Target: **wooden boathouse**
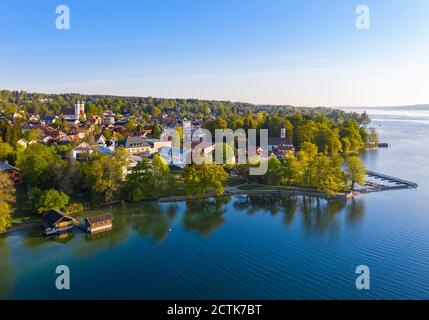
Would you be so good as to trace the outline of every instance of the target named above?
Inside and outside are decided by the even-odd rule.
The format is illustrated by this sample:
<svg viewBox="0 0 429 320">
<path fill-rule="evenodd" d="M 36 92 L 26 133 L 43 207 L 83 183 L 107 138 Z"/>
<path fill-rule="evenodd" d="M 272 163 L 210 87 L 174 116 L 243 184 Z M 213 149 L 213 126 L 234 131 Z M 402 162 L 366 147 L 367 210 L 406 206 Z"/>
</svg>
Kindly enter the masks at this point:
<svg viewBox="0 0 429 320">
<path fill-rule="evenodd" d="M 113 225 L 113 218 L 111 214 L 109 213 L 105 213 L 107 214 L 96 215 L 98 216 L 89 217 L 85 218 L 84 223 L 84 228 L 87 232 L 92 233 L 94 233 L 104 231 L 111 230 Z"/>
<path fill-rule="evenodd" d="M 44 234 L 49 236 L 50 235 L 55 235 L 71 231 L 73 227 L 74 219 L 66 215 L 62 212 L 57 210 L 50 210 L 42 216 L 42 225 L 44 228 Z"/>
</svg>

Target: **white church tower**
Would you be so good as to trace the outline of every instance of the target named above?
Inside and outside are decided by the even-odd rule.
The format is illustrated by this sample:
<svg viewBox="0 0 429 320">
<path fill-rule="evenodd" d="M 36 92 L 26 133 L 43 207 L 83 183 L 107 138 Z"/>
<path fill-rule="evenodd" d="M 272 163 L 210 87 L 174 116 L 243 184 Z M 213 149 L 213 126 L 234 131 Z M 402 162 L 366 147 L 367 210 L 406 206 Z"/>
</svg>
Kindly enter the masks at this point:
<svg viewBox="0 0 429 320">
<path fill-rule="evenodd" d="M 188 149 L 189 150 L 191 149 L 192 139 L 192 121 L 191 121 L 184 119 L 183 122 L 183 145 L 184 149 Z"/>
<path fill-rule="evenodd" d="M 79 104 L 79 100 L 75 105 L 75 119 L 77 120 L 81 118 L 82 118 L 86 119 L 85 108 L 84 102 L 82 100 Z"/>
<path fill-rule="evenodd" d="M 82 102 L 77 101 L 79 102 L 75 103 L 74 108 L 67 108 L 62 110 L 63 118 L 66 120 L 70 121 L 74 121 L 78 120 L 82 118 L 86 120 L 85 108 L 83 100 Z"/>
<path fill-rule="evenodd" d="M 282 139 L 286 139 L 286 126 L 283 124 L 281 128 L 280 137 Z"/>
</svg>

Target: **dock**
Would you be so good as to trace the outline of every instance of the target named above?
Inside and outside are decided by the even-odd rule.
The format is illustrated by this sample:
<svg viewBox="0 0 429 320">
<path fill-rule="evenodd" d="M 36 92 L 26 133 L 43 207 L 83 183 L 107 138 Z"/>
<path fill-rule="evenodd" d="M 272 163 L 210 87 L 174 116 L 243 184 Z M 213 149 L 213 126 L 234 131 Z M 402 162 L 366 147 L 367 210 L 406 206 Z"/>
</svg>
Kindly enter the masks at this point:
<svg viewBox="0 0 429 320">
<path fill-rule="evenodd" d="M 383 191 L 408 188 L 409 189 L 418 187 L 417 183 L 409 181 L 399 178 L 379 173 L 367 169 L 366 174 L 368 177 L 383 181 L 387 181 L 391 185 L 387 185 L 382 183 L 367 181 L 365 186 L 369 188 L 368 192 L 369 191 Z"/>
</svg>

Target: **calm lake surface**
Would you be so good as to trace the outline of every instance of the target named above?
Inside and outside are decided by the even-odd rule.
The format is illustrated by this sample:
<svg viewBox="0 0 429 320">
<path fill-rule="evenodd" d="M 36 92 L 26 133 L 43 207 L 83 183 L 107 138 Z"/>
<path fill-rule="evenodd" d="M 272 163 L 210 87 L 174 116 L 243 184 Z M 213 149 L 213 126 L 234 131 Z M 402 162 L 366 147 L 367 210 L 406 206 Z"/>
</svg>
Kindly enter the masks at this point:
<svg viewBox="0 0 429 320">
<path fill-rule="evenodd" d="M 366 110 L 375 116 L 372 124 L 380 133 L 381 141 L 391 143 L 391 148 L 368 151 L 362 155 L 369 169 L 417 182 L 419 189 L 393 191 L 369 194 L 347 202 L 335 202 L 299 197 L 230 197 L 203 207 L 194 203 L 126 205 L 105 209 L 114 215 L 114 231 L 90 237 L 77 231 L 70 238 L 50 240 L 40 236 L 40 231 L 18 232 L 0 239 L 0 298 L 11 299 L 228 299 L 390 299 L 429 298 L 429 111 L 422 110 L 401 112 L 384 110 Z M 60 291 L 55 288 L 55 270 L 58 265 L 67 265 L 71 271 L 71 291 Z M 371 271 L 371 289 L 363 292 L 355 288 L 355 268 L 359 265 L 368 265 Z"/>
</svg>

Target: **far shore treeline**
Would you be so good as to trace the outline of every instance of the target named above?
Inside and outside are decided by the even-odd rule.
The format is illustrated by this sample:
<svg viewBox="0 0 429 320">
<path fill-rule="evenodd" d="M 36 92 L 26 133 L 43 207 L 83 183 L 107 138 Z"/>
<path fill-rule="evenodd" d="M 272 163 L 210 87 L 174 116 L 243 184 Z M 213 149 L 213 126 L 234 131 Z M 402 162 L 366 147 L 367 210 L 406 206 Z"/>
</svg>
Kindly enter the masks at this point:
<svg viewBox="0 0 429 320">
<path fill-rule="evenodd" d="M 288 105 L 280 106 L 256 105 L 237 102 L 188 99 L 172 99 L 65 94 L 60 95 L 33 93 L 3 90 L 0 94 L 0 162 L 14 166 L 22 174 L 23 184 L 18 187 L 13 185 L 5 172 L 0 171 L 0 233 L 13 223 L 15 208 L 26 205 L 16 203 L 16 188 L 26 195 L 26 203 L 33 212 L 41 214 L 50 209 L 57 209 L 72 213 L 77 212 L 90 205 L 94 206 L 118 200 L 136 201 L 188 194 L 202 196 L 208 193 L 221 195 L 233 180 L 241 179 L 242 183 L 255 182 L 267 186 L 288 186 L 312 188 L 330 195 L 354 189 L 355 185 L 364 183 L 365 167 L 356 155 L 362 148 L 379 144 L 375 129 L 369 128 L 370 120 L 366 114 L 348 113 L 338 109 L 322 108 L 297 108 Z M 121 146 L 128 137 L 148 133 L 147 138 L 158 138 L 163 129 L 173 126 L 179 130 L 184 118 L 206 129 L 268 129 L 270 137 L 278 137 L 282 127 L 293 147 L 280 157 L 273 156 L 259 161 L 268 161 L 268 172 L 262 176 L 248 176 L 248 165 L 190 165 L 179 171 L 173 171 L 158 153 L 143 159 L 133 169 L 129 168 L 129 153 Z M 71 150 L 90 137 L 103 135 L 109 143 L 118 145 L 111 156 L 97 151 L 81 161 L 72 161 L 69 156 Z M 43 140 L 46 130 L 68 133 L 86 129 L 87 137 L 67 143 L 50 143 Z M 63 119 L 62 110 L 73 107 L 76 101 L 83 101 L 85 105 L 86 119 L 71 123 Z M 47 116 L 58 116 L 58 121 L 47 126 L 28 125 L 32 115 Z M 102 117 L 107 110 L 119 120 L 115 126 L 90 121 L 95 117 Z M 21 139 L 34 142 L 24 148 L 17 142 Z"/>
</svg>

